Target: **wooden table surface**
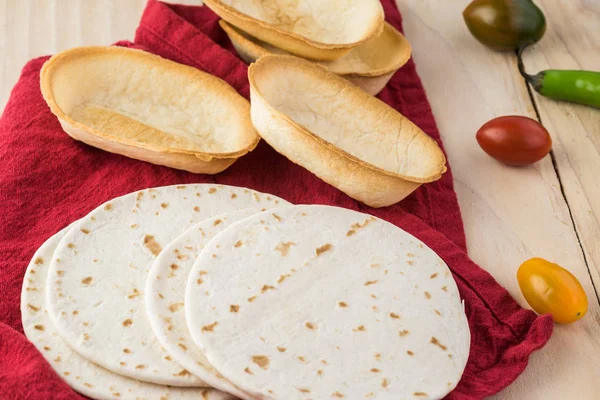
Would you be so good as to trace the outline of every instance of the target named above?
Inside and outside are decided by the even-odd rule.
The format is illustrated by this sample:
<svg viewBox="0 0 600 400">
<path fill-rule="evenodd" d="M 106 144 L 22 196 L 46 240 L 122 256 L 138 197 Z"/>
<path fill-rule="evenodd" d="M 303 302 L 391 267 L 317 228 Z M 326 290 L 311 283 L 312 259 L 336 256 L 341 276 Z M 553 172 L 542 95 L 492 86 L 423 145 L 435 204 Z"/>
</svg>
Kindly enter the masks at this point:
<svg viewBox="0 0 600 400">
<path fill-rule="evenodd" d="M 493 398 L 522 400 L 575 399 L 600 399 L 600 314 L 598 290 L 600 286 L 600 181 L 600 110 L 551 101 L 530 92 L 517 70 L 516 57 L 510 53 L 496 53 L 479 44 L 467 31 L 460 14 L 470 0 L 399 0 L 406 34 L 414 49 L 413 55 L 442 135 L 454 173 L 455 185 L 464 220 L 470 256 L 497 279 L 523 306 L 527 307 L 516 282 L 516 270 L 522 261 L 535 256 L 542 257 L 567 267 L 580 279 L 588 295 L 590 304 L 588 316 L 572 326 L 556 326 L 554 335 L 546 347 L 532 356 L 529 367 L 512 385 Z M 0 0 L 0 111 L 4 105 L 23 65 L 28 59 L 80 45 L 109 44 L 120 39 L 131 39 L 145 4 L 144 0 Z M 542 41 L 527 51 L 524 62 L 530 74 L 548 68 L 600 70 L 600 0 L 535 0 L 547 16 L 548 28 Z M 482 124 L 494 117 L 515 114 L 541 119 L 554 140 L 552 155 L 531 167 L 518 169 L 501 165 L 484 154 L 476 143 L 475 133 Z M 199 0 L 186 0 L 186 4 L 199 4 Z"/>
</svg>

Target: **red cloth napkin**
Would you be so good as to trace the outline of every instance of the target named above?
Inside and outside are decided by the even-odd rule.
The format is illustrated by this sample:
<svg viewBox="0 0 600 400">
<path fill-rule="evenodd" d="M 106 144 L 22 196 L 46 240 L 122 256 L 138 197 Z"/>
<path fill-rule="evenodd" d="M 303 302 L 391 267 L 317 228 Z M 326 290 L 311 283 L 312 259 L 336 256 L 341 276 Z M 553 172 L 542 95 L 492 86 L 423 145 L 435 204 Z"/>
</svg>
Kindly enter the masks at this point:
<svg viewBox="0 0 600 400">
<path fill-rule="evenodd" d="M 537 317 L 533 312 L 523 310 L 493 278 L 468 258 L 460 213 L 453 187 L 450 171 L 438 182 L 425 185 L 399 204 L 376 210 L 360 204 L 277 153 L 264 143 L 218 176 L 196 175 L 138 161 L 99 150 L 73 140 L 64 133 L 42 98 L 39 87 L 39 71 L 47 56 L 28 62 L 12 93 L 0 122 L 0 205 L 0 382 L 0 397 L 6 399 L 74 399 L 81 398 L 66 385 L 22 334 L 19 298 L 24 271 L 35 250 L 50 236 L 107 200 L 138 189 L 180 183 L 211 182 L 248 187 L 280 196 L 294 203 L 314 203 L 335 205 L 370 213 L 393 223 L 421 239 L 444 259 L 452 270 L 465 303 L 472 336 L 471 352 L 465 372 L 458 386 L 447 398 L 453 400 L 480 399 L 500 391 L 514 380 L 524 369 L 531 353 L 545 344 L 553 330 L 550 316 Z M 217 25 L 218 18 L 208 8 L 171 5 L 149 0 L 133 43 L 124 42 L 119 45 L 138 47 L 209 72 L 227 81 L 243 95 L 248 96 L 247 66 L 238 59 L 226 36 Z M 442 145 L 438 131 L 414 65 L 411 60 L 393 79 L 379 97 L 408 117 Z M 401 17 L 393 0 L 382 0 L 388 21 L 400 29 Z"/>
</svg>

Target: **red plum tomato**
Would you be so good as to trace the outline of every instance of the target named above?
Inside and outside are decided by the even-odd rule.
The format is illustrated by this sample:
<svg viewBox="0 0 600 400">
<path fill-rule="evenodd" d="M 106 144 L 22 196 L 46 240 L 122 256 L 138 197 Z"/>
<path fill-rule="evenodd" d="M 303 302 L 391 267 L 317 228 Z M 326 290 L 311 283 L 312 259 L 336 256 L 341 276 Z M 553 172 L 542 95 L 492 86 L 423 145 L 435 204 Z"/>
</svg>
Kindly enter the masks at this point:
<svg viewBox="0 0 600 400">
<path fill-rule="evenodd" d="M 485 124 L 478 130 L 476 138 L 481 148 L 490 156 L 502 163 L 512 166 L 524 166 L 532 164 L 544 158 L 550 151 L 552 147 L 552 140 L 547 130 L 537 121 L 527 117 L 519 116 L 503 116 L 491 120 Z"/>
</svg>

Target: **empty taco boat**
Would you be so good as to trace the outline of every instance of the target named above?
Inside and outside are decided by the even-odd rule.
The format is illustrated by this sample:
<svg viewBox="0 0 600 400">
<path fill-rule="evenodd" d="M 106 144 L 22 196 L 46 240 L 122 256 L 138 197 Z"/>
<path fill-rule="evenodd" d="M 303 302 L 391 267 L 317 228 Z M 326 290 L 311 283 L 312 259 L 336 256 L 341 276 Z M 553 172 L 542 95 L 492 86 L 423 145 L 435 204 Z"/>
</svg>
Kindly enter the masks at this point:
<svg viewBox="0 0 600 400">
<path fill-rule="evenodd" d="M 251 109 L 252 121 L 260 136 L 264 139 L 277 151 L 355 199 L 373 207 L 384 207 L 402 200 L 422 184 L 438 180 L 446 170 L 444 154 L 436 142 L 405 117 L 381 101 L 321 66 L 292 56 L 268 55 L 262 57 L 248 69 L 251 88 Z"/>
<path fill-rule="evenodd" d="M 44 98 L 60 122 L 65 132 L 75 139 L 104 150 L 144 161 L 197 173 L 213 174 L 223 171 L 237 159 L 255 148 L 260 138 L 251 124 L 249 102 L 225 82 L 211 75 L 143 51 L 119 47 L 80 47 L 57 54 L 44 63 L 41 73 L 41 88 Z"/>
<path fill-rule="evenodd" d="M 384 12 L 379 0 L 308 0 L 300 1 L 278 0 L 267 1 L 259 0 L 206 0 L 203 2 L 224 20 L 252 36 L 295 55 L 314 60 L 334 60 L 345 54 L 353 48 L 380 34 L 383 28 Z"/>
<path fill-rule="evenodd" d="M 385 23 L 382 33 L 370 39 L 336 60 L 330 61 L 316 61 L 333 72 L 347 79 L 370 94 L 375 95 L 383 89 L 397 70 L 403 66 L 410 58 L 412 49 L 406 38 L 389 23 Z M 285 51 L 253 37 L 230 25 L 225 20 L 220 20 L 219 24 L 229 37 L 237 52 L 244 61 L 250 63 L 267 54 L 291 54 Z"/>
</svg>

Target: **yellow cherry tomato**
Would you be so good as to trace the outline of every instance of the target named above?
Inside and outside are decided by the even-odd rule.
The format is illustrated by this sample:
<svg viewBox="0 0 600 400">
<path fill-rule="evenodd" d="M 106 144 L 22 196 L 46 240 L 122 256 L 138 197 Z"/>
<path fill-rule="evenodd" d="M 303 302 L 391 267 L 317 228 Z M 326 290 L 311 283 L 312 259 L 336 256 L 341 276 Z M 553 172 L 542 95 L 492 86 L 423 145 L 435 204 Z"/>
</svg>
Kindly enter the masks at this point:
<svg viewBox="0 0 600 400">
<path fill-rule="evenodd" d="M 582 318 L 587 313 L 588 301 L 585 291 L 575 276 L 565 269 L 556 264 L 540 258 L 532 258 L 521 265 L 517 273 L 517 277 L 520 288 L 529 305 L 539 314 L 552 314 L 554 321 L 561 324 L 566 324 L 574 322 Z"/>
</svg>

